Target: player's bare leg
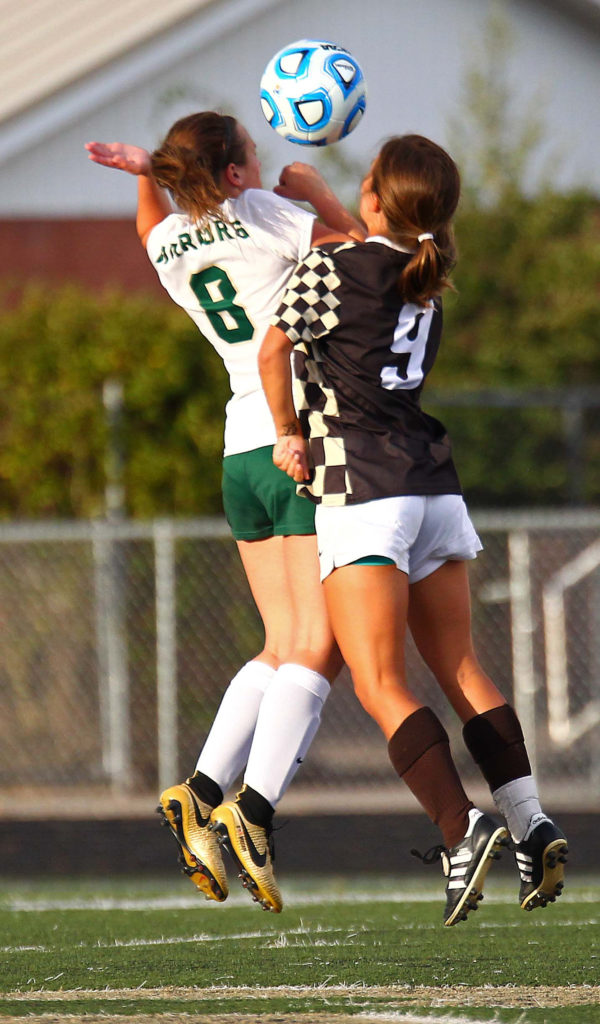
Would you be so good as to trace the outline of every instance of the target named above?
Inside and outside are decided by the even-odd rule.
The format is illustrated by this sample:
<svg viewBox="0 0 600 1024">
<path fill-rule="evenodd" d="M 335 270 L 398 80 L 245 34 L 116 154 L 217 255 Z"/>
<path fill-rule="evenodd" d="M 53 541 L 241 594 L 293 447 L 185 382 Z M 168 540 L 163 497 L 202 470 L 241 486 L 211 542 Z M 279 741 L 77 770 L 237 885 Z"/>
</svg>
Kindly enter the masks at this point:
<svg viewBox="0 0 600 1024">
<path fill-rule="evenodd" d="M 519 903 L 523 909 L 531 910 L 551 903 L 562 894 L 568 849 L 565 835 L 542 811 L 518 719 L 479 663 L 472 646 L 470 600 L 467 566 L 460 562 L 447 562 L 436 571 L 410 588 L 409 622 L 417 647 L 464 724 L 463 735 L 467 746 L 486 779 L 498 810 L 506 819 L 512 837 L 520 880 Z"/>
<path fill-rule="evenodd" d="M 244 885 L 263 908 L 279 912 L 283 905 L 273 871 L 272 820 L 275 808 L 304 758 L 319 725 L 322 708 L 333 679 L 341 667 L 341 659 L 328 622 L 324 598 L 319 578 L 315 535 L 293 536 L 278 539 L 277 549 L 270 551 L 270 563 L 266 565 L 264 557 L 257 558 L 253 543 L 244 543 L 240 549 L 252 590 L 267 627 L 279 615 L 281 622 L 293 621 L 293 637 L 286 654 L 262 702 L 244 776 L 244 785 L 236 799 L 216 806 L 211 818 L 214 831 L 235 862 Z M 279 608 L 273 610 L 271 585 L 274 572 L 282 583 Z M 286 635 L 279 624 L 276 635 Z"/>
<path fill-rule="evenodd" d="M 447 880 L 444 924 L 450 926 L 467 917 L 468 912 L 477 909 L 486 876 L 507 835 L 506 829 L 472 806 L 463 788 L 451 756 L 447 734 L 431 709 L 424 707 L 410 691 L 405 680 L 404 648 L 409 599 L 408 577 L 393 565 L 376 566 L 350 565 L 336 570 L 326 579 L 324 585 L 331 619 L 343 655 L 351 670 L 357 695 L 365 708 L 379 724 L 388 742 L 390 758 L 395 768 L 441 831 L 445 843 L 425 855 L 426 863 L 441 858 Z"/>
<path fill-rule="evenodd" d="M 249 586 L 262 622 L 265 634 L 264 647 L 258 657 L 277 669 L 291 647 L 294 631 L 293 609 L 290 602 L 285 570 L 284 549 L 284 537 L 275 536 L 253 541 L 236 541 L 238 550 Z"/>
<path fill-rule="evenodd" d="M 356 694 L 362 705 L 377 723 L 388 741 L 406 717 L 423 706 L 406 685 L 404 652 L 408 603 L 408 578 L 393 565 L 348 565 L 334 570 L 324 581 L 323 586 L 330 618 L 343 658 L 350 669 Z"/>
<path fill-rule="evenodd" d="M 323 588 L 320 581 L 316 534 L 284 537 L 284 558 L 287 587 L 292 604 L 293 632 L 291 647 L 286 660 L 306 667 L 320 673 L 332 683 L 341 669 L 343 661 L 330 624 Z"/>
<path fill-rule="evenodd" d="M 471 606 L 467 566 L 465 562 L 447 561 L 426 578 L 411 585 L 409 589 L 408 624 L 420 654 L 458 715 L 464 723 L 474 716 L 504 704 L 505 698 L 484 671 L 477 658 L 473 646 L 471 632 Z"/>
</svg>

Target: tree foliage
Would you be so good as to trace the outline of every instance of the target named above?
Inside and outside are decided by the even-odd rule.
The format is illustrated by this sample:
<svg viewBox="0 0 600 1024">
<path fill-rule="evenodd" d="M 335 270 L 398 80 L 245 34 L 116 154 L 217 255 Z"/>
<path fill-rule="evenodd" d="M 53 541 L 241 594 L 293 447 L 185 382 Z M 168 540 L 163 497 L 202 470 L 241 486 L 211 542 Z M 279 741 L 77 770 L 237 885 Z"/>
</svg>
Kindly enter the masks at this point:
<svg viewBox="0 0 600 1024">
<path fill-rule="evenodd" d="M 106 380 L 118 379 L 124 387 L 123 455 L 127 514 L 134 516 L 219 514 L 223 416 L 230 389 L 220 360 L 181 309 L 152 299 L 114 294 L 97 298 L 71 286 L 54 291 L 34 285 L 26 290 L 19 306 L 6 310 L 0 325 L 1 424 L 0 429 L 0 514 L 6 517 L 85 517 L 103 514 L 108 435 L 102 392 Z M 560 503 L 569 499 L 563 423 L 557 409 L 566 389 L 600 386 L 600 205 L 594 196 L 545 194 L 534 199 L 514 193 L 494 207 L 466 204 L 457 221 L 459 260 L 455 274 L 456 294 L 448 294 L 443 348 L 424 394 L 424 407 L 444 420 L 453 438 L 459 470 L 469 499 L 483 505 Z M 443 397 L 478 390 L 541 391 L 548 395 L 547 407 L 521 411 L 455 406 Z M 587 423 L 584 457 L 586 463 L 585 500 L 600 501 L 600 408 Z"/>
<path fill-rule="evenodd" d="M 445 345 L 431 380 L 431 388 L 455 392 L 495 390 L 507 396 L 507 404 L 498 408 L 458 406 L 434 408 L 447 425 L 453 439 L 462 480 L 470 500 L 486 505 L 587 503 L 600 501 L 599 447 L 600 441 L 600 203 L 591 195 L 577 194 L 567 196 L 548 193 L 535 199 L 507 195 L 499 207 L 471 207 L 462 211 L 457 226 L 459 261 L 455 274 L 456 292 L 446 303 Z M 572 403 L 583 400 L 578 437 L 573 438 Z M 520 396 L 525 405 L 529 394 L 530 408 L 516 406 Z"/>
<path fill-rule="evenodd" d="M 103 513 L 108 435 L 102 396 L 105 380 L 117 379 L 123 384 L 125 399 L 123 444 L 127 514 L 134 516 L 216 514 L 220 512 L 220 463 L 223 427 L 223 408 L 230 392 L 220 361 L 182 310 L 143 296 L 93 296 L 71 286 L 52 291 L 38 285 L 27 288 L 18 306 L 5 310 L 0 326 L 0 364 L 2 413 L 0 423 L 0 515 L 30 517 L 44 516 L 87 517 Z"/>
<path fill-rule="evenodd" d="M 600 291 L 600 203 L 588 194 L 561 195 L 549 193 L 532 200 L 508 193 L 496 208 L 469 207 L 461 212 L 457 226 L 459 260 L 454 277 L 458 293 L 447 300 L 446 332 L 445 387 L 465 387 L 567 388 L 600 382 Z"/>
</svg>

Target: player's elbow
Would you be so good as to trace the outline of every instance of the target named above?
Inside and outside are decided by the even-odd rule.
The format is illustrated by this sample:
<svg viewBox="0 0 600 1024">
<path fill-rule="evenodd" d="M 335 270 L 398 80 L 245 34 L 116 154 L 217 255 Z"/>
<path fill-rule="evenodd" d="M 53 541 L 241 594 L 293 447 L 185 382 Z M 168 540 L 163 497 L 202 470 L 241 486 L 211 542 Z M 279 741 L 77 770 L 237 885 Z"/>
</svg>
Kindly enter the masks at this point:
<svg viewBox="0 0 600 1024">
<path fill-rule="evenodd" d="M 275 369 L 282 356 L 289 357 L 289 351 L 291 346 L 285 334 L 281 331 L 274 327 L 270 327 L 267 332 L 258 353 L 258 367 L 261 375 Z"/>
</svg>

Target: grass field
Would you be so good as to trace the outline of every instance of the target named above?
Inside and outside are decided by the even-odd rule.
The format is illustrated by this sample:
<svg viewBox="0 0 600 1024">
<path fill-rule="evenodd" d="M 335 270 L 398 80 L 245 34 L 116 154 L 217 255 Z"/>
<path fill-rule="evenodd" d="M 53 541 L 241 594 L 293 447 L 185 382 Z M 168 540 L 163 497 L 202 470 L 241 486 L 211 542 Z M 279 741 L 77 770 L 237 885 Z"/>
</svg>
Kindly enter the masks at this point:
<svg viewBox="0 0 600 1024">
<path fill-rule="evenodd" d="M 65 1021 L 187 1022 L 305 1022 L 380 1021 L 458 1024 L 488 1021 L 534 1024 L 597 1024 L 600 1020 L 600 890 L 593 884 L 571 883 L 560 903 L 526 915 L 516 904 L 516 888 L 489 876 L 483 906 L 465 922 L 447 930 L 442 925 L 443 884 L 409 879 L 355 879 L 284 880 L 285 912 L 276 916 L 260 911 L 242 890 L 235 890 L 221 907 L 197 897 L 189 882 L 174 875 L 173 880 L 148 881 L 100 880 L 4 884 L 0 890 L 0 1020 Z"/>
</svg>

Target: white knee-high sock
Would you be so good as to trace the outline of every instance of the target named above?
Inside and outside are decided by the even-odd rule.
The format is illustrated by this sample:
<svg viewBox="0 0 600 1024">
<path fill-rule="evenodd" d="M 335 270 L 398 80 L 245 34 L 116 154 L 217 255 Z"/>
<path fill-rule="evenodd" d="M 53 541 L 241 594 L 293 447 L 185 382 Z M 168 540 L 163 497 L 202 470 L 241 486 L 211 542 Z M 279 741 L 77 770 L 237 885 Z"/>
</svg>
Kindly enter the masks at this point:
<svg viewBox="0 0 600 1024">
<path fill-rule="evenodd" d="M 516 779 L 507 783 L 492 792 L 492 796 L 498 810 L 506 820 L 511 836 L 515 842 L 520 843 L 536 825 L 548 817 L 543 813 L 539 800 L 537 786 L 533 776 L 527 775 Z"/>
<path fill-rule="evenodd" d="M 261 702 L 267 689 L 275 677 L 276 670 L 264 662 L 254 660 L 245 664 L 231 681 L 223 697 L 209 733 L 195 767 L 216 782 L 225 794 L 245 766 L 251 746 Z"/>
<path fill-rule="evenodd" d="M 302 762 L 318 729 L 322 708 L 331 688 L 326 678 L 319 673 L 300 665 L 288 663 L 280 666 L 262 701 L 243 782 L 261 794 L 275 808 Z"/>
</svg>

